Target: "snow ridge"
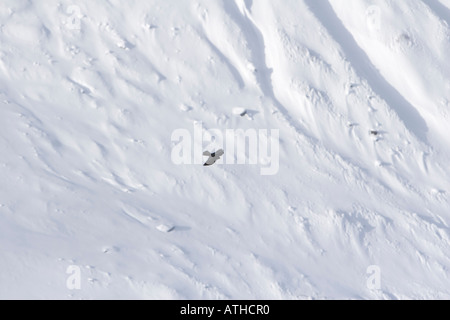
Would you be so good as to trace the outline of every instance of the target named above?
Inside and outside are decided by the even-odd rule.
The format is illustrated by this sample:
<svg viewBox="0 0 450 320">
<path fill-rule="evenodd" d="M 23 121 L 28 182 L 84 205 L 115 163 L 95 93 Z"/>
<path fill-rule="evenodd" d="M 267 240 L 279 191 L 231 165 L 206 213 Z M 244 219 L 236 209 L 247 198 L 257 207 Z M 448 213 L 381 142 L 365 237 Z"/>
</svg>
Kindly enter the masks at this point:
<svg viewBox="0 0 450 320">
<path fill-rule="evenodd" d="M 69 1 L 7 0 L 0 2 L 0 177 L 0 298 L 63 299 L 444 299 L 450 298 L 448 270 L 450 246 L 450 187 L 448 130 L 450 91 L 448 55 L 450 48 L 450 3 L 446 0 L 427 0 L 389 3 L 326 1 L 227 1 Z M 262 176 L 254 165 L 231 165 L 221 160 L 207 168 L 194 164 L 174 165 L 172 133 L 179 128 L 191 133 L 199 123 L 207 130 L 279 130 L 280 168 L 274 176 Z M 79 288 L 70 281 L 79 276 Z"/>
</svg>

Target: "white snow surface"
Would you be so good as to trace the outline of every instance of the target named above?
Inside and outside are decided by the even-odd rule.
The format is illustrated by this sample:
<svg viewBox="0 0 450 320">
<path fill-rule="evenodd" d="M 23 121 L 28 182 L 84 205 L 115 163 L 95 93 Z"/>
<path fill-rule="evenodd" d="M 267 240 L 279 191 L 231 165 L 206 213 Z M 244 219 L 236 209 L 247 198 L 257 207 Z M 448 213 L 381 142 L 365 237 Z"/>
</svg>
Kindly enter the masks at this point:
<svg viewBox="0 0 450 320">
<path fill-rule="evenodd" d="M 0 293 L 1 299 L 450 299 L 450 138 L 450 0 L 358 1 L 328 0 L 193 0 L 75 1 L 63 0 L 1 0 L 0 5 Z M 258 166 L 217 163 L 209 168 L 196 164 L 173 164 L 171 134 L 178 128 L 192 131 L 196 122 L 209 129 L 279 129 L 280 167 L 276 175 L 262 176 Z M 68 286 L 73 265 L 79 269 L 79 288 Z M 379 277 L 379 286 L 370 285 L 374 275 Z M 241 111 L 252 110 L 251 115 L 240 117 Z"/>
</svg>

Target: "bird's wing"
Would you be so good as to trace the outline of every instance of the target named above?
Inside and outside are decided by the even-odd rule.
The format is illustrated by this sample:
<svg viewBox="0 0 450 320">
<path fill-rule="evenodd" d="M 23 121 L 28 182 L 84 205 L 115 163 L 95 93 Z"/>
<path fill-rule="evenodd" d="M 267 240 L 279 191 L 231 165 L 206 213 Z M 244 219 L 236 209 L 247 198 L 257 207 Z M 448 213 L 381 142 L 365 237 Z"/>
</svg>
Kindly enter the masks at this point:
<svg viewBox="0 0 450 320">
<path fill-rule="evenodd" d="M 209 157 L 207 161 L 205 162 L 204 166 L 208 166 L 213 165 L 216 161 L 216 159 L 212 157 Z"/>
<path fill-rule="evenodd" d="M 225 152 L 221 149 L 215 152 L 217 158 L 218 157 L 219 157 L 223 155 L 224 153 Z"/>
<path fill-rule="evenodd" d="M 209 156 L 212 154 L 208 151 L 204 151 L 203 154 L 205 156 Z"/>
</svg>

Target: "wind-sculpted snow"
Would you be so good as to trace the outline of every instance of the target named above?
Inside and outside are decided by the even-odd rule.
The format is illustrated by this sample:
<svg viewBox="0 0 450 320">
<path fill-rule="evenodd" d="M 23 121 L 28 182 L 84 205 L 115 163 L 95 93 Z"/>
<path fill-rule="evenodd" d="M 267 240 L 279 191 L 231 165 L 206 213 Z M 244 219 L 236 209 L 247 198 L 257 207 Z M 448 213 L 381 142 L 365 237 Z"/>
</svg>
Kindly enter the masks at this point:
<svg viewBox="0 0 450 320">
<path fill-rule="evenodd" d="M 0 298 L 115 299 L 440 299 L 450 298 L 448 266 L 450 249 L 450 189 L 448 127 L 450 116 L 450 27 L 450 3 L 446 0 L 422 0 L 389 2 L 320 0 L 196 1 L 89 1 L 5 0 L 0 2 L 0 129 Z M 211 153 L 223 148 L 225 154 L 211 166 L 205 166 L 204 151 Z M 263 168 L 276 168 L 267 175 L 261 174 Z"/>
</svg>

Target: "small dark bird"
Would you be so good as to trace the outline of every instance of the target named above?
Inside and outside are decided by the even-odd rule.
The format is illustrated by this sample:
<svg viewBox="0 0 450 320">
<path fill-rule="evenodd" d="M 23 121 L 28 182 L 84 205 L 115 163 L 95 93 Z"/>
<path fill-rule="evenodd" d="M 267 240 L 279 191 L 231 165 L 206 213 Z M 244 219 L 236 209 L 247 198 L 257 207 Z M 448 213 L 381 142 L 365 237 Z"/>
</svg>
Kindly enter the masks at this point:
<svg viewBox="0 0 450 320">
<path fill-rule="evenodd" d="M 380 133 L 379 132 L 375 130 L 371 130 L 370 133 L 372 135 L 376 136 Z"/>
<path fill-rule="evenodd" d="M 213 165 L 216 161 L 220 159 L 220 158 L 224 153 L 225 152 L 221 149 L 213 153 L 208 152 L 210 151 L 206 151 L 202 154 L 205 156 L 207 156 L 209 157 L 207 161 L 205 162 L 204 166 L 209 166 Z"/>
</svg>

